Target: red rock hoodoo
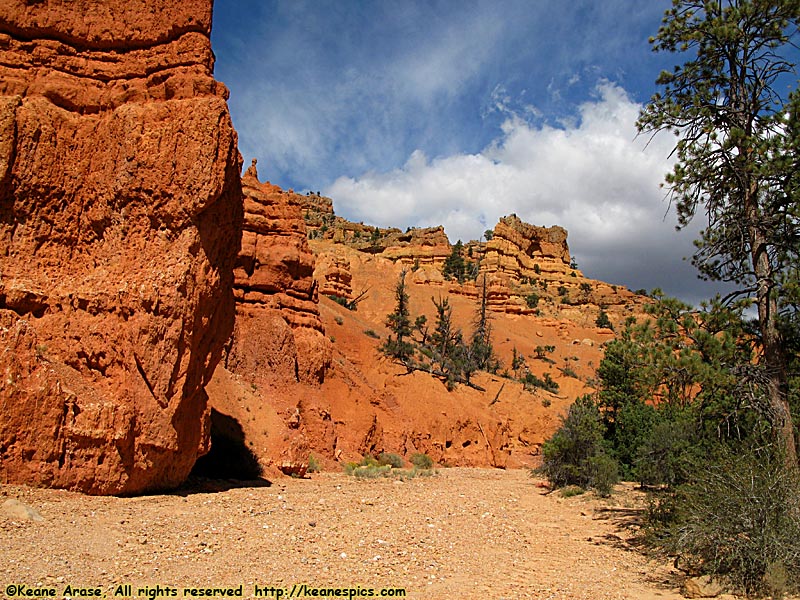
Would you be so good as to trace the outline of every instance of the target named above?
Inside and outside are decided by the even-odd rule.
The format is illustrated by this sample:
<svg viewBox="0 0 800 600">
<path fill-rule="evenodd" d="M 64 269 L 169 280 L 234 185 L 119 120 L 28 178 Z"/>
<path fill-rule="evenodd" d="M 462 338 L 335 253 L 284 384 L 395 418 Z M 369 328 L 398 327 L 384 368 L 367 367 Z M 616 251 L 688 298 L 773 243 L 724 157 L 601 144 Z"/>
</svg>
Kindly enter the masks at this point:
<svg viewBox="0 0 800 600">
<path fill-rule="evenodd" d="M 313 277 L 315 262 L 307 241 L 305 225 L 300 211 L 299 196 L 271 184 L 259 182 L 254 160 L 242 179 L 245 213 L 242 244 L 235 272 L 236 324 L 225 366 L 232 372 L 249 378 L 253 373 L 267 372 L 280 381 L 321 382 L 330 359 L 330 343 L 324 336 L 324 328 L 319 316 L 317 285 Z"/>
<path fill-rule="evenodd" d="M 227 88 L 214 80 L 210 38 L 212 0 L 90 0 L 79 2 L 5 0 L 0 7 L 0 315 L 0 481 L 70 488 L 97 494 L 133 493 L 181 483 L 208 444 L 205 388 L 234 325 L 233 268 L 240 242 L 242 215 L 239 153 L 226 102 Z"/>
</svg>

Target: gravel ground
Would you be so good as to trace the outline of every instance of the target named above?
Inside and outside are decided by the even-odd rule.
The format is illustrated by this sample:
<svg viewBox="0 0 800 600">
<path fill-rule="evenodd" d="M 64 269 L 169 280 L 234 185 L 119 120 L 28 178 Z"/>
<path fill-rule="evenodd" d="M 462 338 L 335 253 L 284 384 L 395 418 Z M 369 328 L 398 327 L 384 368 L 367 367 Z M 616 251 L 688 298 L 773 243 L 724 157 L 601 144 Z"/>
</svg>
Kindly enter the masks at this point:
<svg viewBox="0 0 800 600">
<path fill-rule="evenodd" d="M 353 588 L 357 598 L 403 588 L 408 598 L 443 599 L 510 599 L 514 598 L 615 599 L 679 598 L 677 574 L 664 565 L 648 561 L 629 546 L 630 531 L 622 526 L 635 515 L 633 492 L 624 492 L 607 502 L 588 495 L 566 498 L 551 494 L 523 470 L 442 469 L 434 476 L 409 480 L 359 480 L 336 473 L 316 474 L 305 480 L 284 478 L 263 486 L 223 488 L 207 483 L 177 493 L 127 498 L 89 497 L 69 492 L 0 485 L 0 551 L 0 596 L 29 597 L 54 591 L 56 597 L 85 597 L 98 592 L 108 598 L 201 597 L 207 587 L 217 597 L 228 588 L 244 597 L 286 597 L 303 583 L 306 597 L 329 595 L 329 588 Z M 7 499 L 16 499 L 42 516 L 41 522 L 15 515 Z"/>
</svg>

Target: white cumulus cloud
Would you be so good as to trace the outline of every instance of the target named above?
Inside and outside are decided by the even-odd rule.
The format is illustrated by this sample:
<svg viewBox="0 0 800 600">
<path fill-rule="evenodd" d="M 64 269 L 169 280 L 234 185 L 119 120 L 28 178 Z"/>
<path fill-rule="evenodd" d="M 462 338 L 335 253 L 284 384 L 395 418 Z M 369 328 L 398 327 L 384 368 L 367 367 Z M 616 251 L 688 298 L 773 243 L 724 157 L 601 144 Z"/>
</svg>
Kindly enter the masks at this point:
<svg viewBox="0 0 800 600">
<path fill-rule="evenodd" d="M 635 288 L 661 287 L 692 302 L 713 293 L 698 291 L 694 270 L 683 258 L 691 254 L 694 231 L 675 232 L 675 218 L 659 185 L 671 165 L 667 159 L 675 139 L 666 134 L 651 140 L 637 134 L 635 122 L 641 107 L 619 86 L 604 80 L 597 85 L 595 97 L 580 106 L 574 122 L 558 125 L 532 124 L 517 114 L 509 113 L 497 138 L 479 153 L 430 158 L 420 151 L 413 152 L 402 167 L 383 173 L 369 172 L 359 177 L 341 177 L 324 191 L 333 198 L 336 211 L 349 219 L 385 226 L 429 226 L 443 224 L 451 241 L 477 239 L 485 229 L 492 227 L 500 217 L 512 213 L 535 225 L 561 225 L 568 229 L 570 248 L 586 275 Z"/>
</svg>

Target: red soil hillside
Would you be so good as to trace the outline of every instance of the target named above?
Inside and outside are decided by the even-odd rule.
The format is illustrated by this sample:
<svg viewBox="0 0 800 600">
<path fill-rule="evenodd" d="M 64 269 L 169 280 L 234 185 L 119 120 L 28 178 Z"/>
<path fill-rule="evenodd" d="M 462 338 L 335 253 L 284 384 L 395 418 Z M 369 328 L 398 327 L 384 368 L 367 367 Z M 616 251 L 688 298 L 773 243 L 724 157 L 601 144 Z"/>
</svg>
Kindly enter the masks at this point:
<svg viewBox="0 0 800 600">
<path fill-rule="evenodd" d="M 293 228 L 304 216 L 310 241 L 296 239 L 303 257 L 309 248 L 315 256 L 315 291 L 319 292 L 318 314 L 331 349 L 322 373 L 316 380 L 303 375 L 301 351 L 274 342 L 276 329 L 243 326 L 238 315 L 233 351 L 220 367 L 208 389 L 219 433 L 242 452 L 241 460 L 286 472 L 303 473 L 310 455 L 332 469 L 339 462 L 358 459 L 364 454 L 425 452 L 442 465 L 512 467 L 535 464 L 542 442 L 553 432 L 572 400 L 591 390 L 589 383 L 602 356 L 602 344 L 613 338 L 613 332 L 593 325 L 602 305 L 615 325 L 641 310 L 642 299 L 621 288 L 588 279 L 571 267 L 564 229 L 535 228 L 512 216 L 501 221 L 492 242 L 466 245 L 488 280 L 493 345 L 503 364 L 498 375 L 479 373 L 472 379 L 484 392 L 460 384 L 450 392 L 440 379 L 424 372 L 407 373 L 405 368 L 382 356 L 378 349 L 387 336 L 386 317 L 395 307 L 394 288 L 402 269 L 409 271 L 407 280 L 413 317 L 424 313 L 432 324 L 434 317 L 433 297 L 449 296 L 455 322 L 468 336 L 477 306 L 478 289 L 474 282 L 461 284 L 443 279 L 441 265 L 452 250 L 442 228 L 403 231 L 351 223 L 333 215 L 330 199 L 285 192 L 267 183 L 260 189 L 285 217 L 292 212 Z M 547 373 L 560 385 L 556 394 L 535 388 L 527 392 L 521 383 L 501 374 L 511 370 L 513 348 L 525 356 L 528 369 L 541 378 Z M 287 287 L 307 290 L 308 272 L 288 264 L 269 266 L 284 272 L 266 279 L 295 278 Z M 280 326 L 284 337 L 303 333 L 310 327 L 290 317 Z M 261 247 L 285 244 L 286 234 L 273 231 L 271 243 L 266 228 L 259 239 Z M 356 310 L 349 310 L 328 296 L 357 301 Z M 537 307 L 531 309 L 525 299 L 534 292 L 541 298 Z M 536 347 L 554 346 L 544 359 L 536 358 Z M 280 303 L 268 301 L 274 318 L 279 317 Z M 239 314 L 253 311 L 253 305 L 240 303 Z M 245 241 L 249 219 L 246 208 Z"/>
</svg>

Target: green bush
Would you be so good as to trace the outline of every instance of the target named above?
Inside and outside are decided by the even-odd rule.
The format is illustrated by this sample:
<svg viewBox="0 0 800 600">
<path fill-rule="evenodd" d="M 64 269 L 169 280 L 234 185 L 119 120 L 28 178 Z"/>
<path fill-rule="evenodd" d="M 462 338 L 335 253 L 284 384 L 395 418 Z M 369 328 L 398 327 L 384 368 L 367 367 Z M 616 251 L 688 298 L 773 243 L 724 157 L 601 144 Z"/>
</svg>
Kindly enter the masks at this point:
<svg viewBox="0 0 800 600">
<path fill-rule="evenodd" d="M 307 472 L 311 473 L 315 473 L 319 472 L 323 469 L 320 464 L 313 454 L 310 454 L 308 460 L 308 465 Z"/>
<path fill-rule="evenodd" d="M 381 465 L 388 465 L 393 468 L 404 468 L 404 461 L 402 457 L 394 453 L 389 453 L 383 452 L 378 455 L 378 463 Z"/>
<path fill-rule="evenodd" d="M 652 434 L 653 428 L 659 420 L 659 415 L 655 407 L 640 400 L 628 397 L 613 415 L 613 419 L 609 419 L 609 413 L 605 413 L 607 428 L 606 437 L 610 442 L 613 455 L 621 465 L 623 478 L 632 478 L 636 476 L 634 465 L 639 449 Z"/>
<path fill-rule="evenodd" d="M 605 328 L 613 330 L 613 325 L 610 320 L 606 311 L 601 309 L 595 321 L 596 327 L 601 328 Z"/>
<path fill-rule="evenodd" d="M 565 498 L 568 498 L 580 495 L 582 495 L 587 492 L 585 489 L 579 486 L 568 486 L 560 489 L 560 495 Z"/>
<path fill-rule="evenodd" d="M 327 297 L 338 304 L 351 311 L 357 311 L 357 303 L 345 297 L 333 294 L 327 295 Z"/>
<path fill-rule="evenodd" d="M 588 395 L 575 400 L 558 431 L 543 444 L 543 464 L 536 472 L 546 477 L 554 488 L 572 485 L 583 487 L 597 487 L 599 494 L 608 493 L 617 479 L 615 460 L 607 455 L 603 438 L 604 429 L 597 406 Z"/>
<path fill-rule="evenodd" d="M 540 297 L 535 293 L 530 293 L 525 298 L 528 308 L 535 308 L 538 304 Z"/>
<path fill-rule="evenodd" d="M 399 455 L 392 453 L 381 453 L 377 459 L 371 456 L 364 456 L 360 462 L 347 462 L 343 466 L 344 473 L 360 479 L 374 479 L 384 477 L 392 477 L 404 480 L 433 475 L 433 462 L 428 455 L 419 453 L 412 455 L 411 461 L 414 466 L 410 469 L 403 469 L 404 461 Z"/>
<path fill-rule="evenodd" d="M 369 466 L 360 466 L 355 469 L 352 474 L 357 478 L 374 479 L 374 478 L 385 477 L 389 475 L 391 470 L 391 465 L 371 465 Z"/>
<path fill-rule="evenodd" d="M 716 455 L 699 461 L 694 482 L 683 486 L 656 506 L 651 522 L 664 549 L 680 558 L 689 568 L 700 572 L 724 577 L 746 594 L 770 594 L 773 598 L 800 591 L 800 484 L 796 469 L 787 468 L 783 455 L 769 447 L 747 448 L 735 451 L 720 444 Z"/>
<path fill-rule="evenodd" d="M 690 476 L 691 462 L 693 455 L 697 453 L 697 448 L 694 429 L 687 420 L 665 420 L 655 424 L 649 434 L 638 448 L 636 454 L 634 471 L 638 481 L 645 485 L 665 485 L 673 487 L 687 481 Z"/>
<path fill-rule="evenodd" d="M 428 470 L 433 467 L 433 461 L 427 454 L 421 453 L 415 453 L 410 456 L 410 461 L 413 465 L 419 469 Z"/>
<path fill-rule="evenodd" d="M 600 496 L 607 497 L 611 495 L 614 486 L 619 480 L 619 467 L 617 462 L 607 454 L 601 452 L 588 459 L 589 484 Z"/>
<path fill-rule="evenodd" d="M 539 377 L 530 372 L 526 372 L 522 380 L 526 389 L 537 388 L 543 389 L 552 393 L 557 393 L 559 389 L 559 385 L 552 377 L 549 373 L 545 373 L 543 378 L 539 378 Z"/>
<path fill-rule="evenodd" d="M 569 365 L 565 365 L 564 367 L 560 369 L 563 375 L 567 377 L 570 377 L 575 379 L 579 379 L 577 372 Z"/>
</svg>

